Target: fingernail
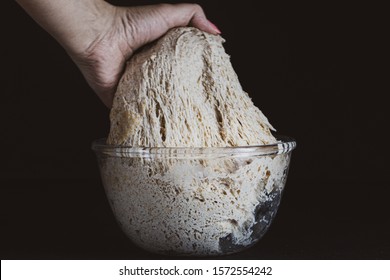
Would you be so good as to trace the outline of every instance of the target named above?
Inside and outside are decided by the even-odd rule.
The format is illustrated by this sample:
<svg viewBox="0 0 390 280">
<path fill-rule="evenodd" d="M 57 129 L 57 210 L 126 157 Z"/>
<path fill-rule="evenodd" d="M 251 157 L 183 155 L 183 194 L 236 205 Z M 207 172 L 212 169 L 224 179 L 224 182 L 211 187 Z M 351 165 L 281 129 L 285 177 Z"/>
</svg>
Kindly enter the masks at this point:
<svg viewBox="0 0 390 280">
<path fill-rule="evenodd" d="M 217 34 L 221 34 L 221 32 L 216 25 L 209 20 L 208 20 L 213 29 Z"/>
</svg>

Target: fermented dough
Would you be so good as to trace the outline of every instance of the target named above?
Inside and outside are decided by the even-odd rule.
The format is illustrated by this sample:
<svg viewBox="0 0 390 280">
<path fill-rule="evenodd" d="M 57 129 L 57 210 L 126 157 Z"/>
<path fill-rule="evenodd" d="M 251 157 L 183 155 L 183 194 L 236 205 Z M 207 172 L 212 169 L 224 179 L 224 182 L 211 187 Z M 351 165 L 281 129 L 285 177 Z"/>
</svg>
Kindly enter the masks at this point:
<svg viewBox="0 0 390 280">
<path fill-rule="evenodd" d="M 116 92 L 111 113 L 111 127 L 108 143 L 112 145 L 120 145 L 150 147 L 215 147 L 256 145 L 267 144 L 277 142 L 270 132 L 271 126 L 267 119 L 253 103 L 247 93 L 243 91 L 229 58 L 222 45 L 223 41 L 222 37 L 209 34 L 194 28 L 175 28 L 150 47 L 133 56 L 130 60 Z"/>
<path fill-rule="evenodd" d="M 223 151 L 218 154 L 198 151 L 194 154 L 177 156 L 169 154 L 148 154 L 148 149 L 144 149 L 142 154 L 125 154 L 121 157 L 108 156 L 101 161 L 102 177 L 111 206 L 123 230 L 138 245 L 154 252 L 196 255 L 206 255 L 230 253 L 251 245 L 260 238 L 275 215 L 287 173 L 289 155 L 269 156 L 240 155 L 233 157 Z M 118 87 L 111 112 L 111 129 L 107 144 L 134 147 L 185 147 L 189 148 L 198 147 L 225 147 L 269 144 L 277 142 L 270 132 L 272 126 L 243 90 L 222 45 L 223 39 L 219 36 L 211 35 L 194 28 L 177 28 L 172 30 L 154 44 L 136 54 L 129 62 Z"/>
</svg>

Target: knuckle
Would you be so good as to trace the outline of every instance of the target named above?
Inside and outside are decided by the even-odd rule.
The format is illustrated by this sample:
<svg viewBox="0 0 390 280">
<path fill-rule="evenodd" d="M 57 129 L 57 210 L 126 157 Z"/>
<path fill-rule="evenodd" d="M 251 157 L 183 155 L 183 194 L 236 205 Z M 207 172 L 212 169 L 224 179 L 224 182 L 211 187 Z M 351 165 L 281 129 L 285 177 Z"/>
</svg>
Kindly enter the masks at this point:
<svg viewBox="0 0 390 280">
<path fill-rule="evenodd" d="M 199 4 L 195 3 L 194 4 L 190 4 L 192 5 L 192 9 L 196 12 L 200 12 L 203 13 L 203 9 Z"/>
<path fill-rule="evenodd" d="M 156 7 L 162 10 L 167 10 L 172 8 L 173 6 L 172 4 L 164 3 L 159 3 L 161 4 L 157 4 Z"/>
</svg>

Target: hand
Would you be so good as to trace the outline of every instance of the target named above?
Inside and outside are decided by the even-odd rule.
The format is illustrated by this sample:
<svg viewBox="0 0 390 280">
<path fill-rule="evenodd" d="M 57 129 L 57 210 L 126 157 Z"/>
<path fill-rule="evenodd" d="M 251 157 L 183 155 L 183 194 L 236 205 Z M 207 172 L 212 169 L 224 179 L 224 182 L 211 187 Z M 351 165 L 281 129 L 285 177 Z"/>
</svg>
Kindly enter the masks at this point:
<svg viewBox="0 0 390 280">
<path fill-rule="evenodd" d="M 108 13 L 102 12 L 102 14 L 105 18 L 99 17 L 99 19 L 109 24 L 101 25 L 101 29 L 96 31 L 91 37 L 87 37 L 85 41 L 81 38 L 74 38 L 77 40 L 81 39 L 81 49 L 76 51 L 70 49 L 69 53 L 82 72 L 88 83 L 101 99 L 107 107 L 111 107 L 114 94 L 118 83 L 125 66 L 125 62 L 129 59 L 136 49 L 160 37 L 171 28 L 177 26 L 185 26 L 189 24 L 205 31 L 216 34 L 219 32 L 206 18 L 200 6 L 187 4 L 175 5 L 166 5 L 149 6 L 125 8 L 115 7 L 111 8 Z"/>
<path fill-rule="evenodd" d="M 138 48 L 158 38 L 167 32 L 170 28 L 189 25 L 213 34 L 221 33 L 206 17 L 201 7 L 195 4 L 165 4 L 135 7 L 115 7 L 101 0 L 17 0 L 36 21 L 40 24 L 59 41 L 79 68 L 89 84 L 107 107 L 111 108 L 114 94 L 126 62 Z"/>
</svg>

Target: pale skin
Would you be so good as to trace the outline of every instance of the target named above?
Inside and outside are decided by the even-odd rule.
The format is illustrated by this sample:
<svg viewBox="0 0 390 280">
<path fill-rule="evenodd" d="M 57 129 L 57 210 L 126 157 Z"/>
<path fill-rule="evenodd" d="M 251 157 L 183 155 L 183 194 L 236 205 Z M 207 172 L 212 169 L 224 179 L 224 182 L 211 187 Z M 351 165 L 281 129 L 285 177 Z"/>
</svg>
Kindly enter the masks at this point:
<svg viewBox="0 0 390 280">
<path fill-rule="evenodd" d="M 160 37 L 173 27 L 190 25 L 212 34 L 220 34 L 218 28 L 207 19 L 201 7 L 195 4 L 164 4 L 134 7 L 116 7 L 102 0 L 16 0 L 30 16 L 61 44 L 79 68 L 90 86 L 108 108 L 111 108 L 114 94 L 126 62 L 138 48 Z"/>
</svg>

